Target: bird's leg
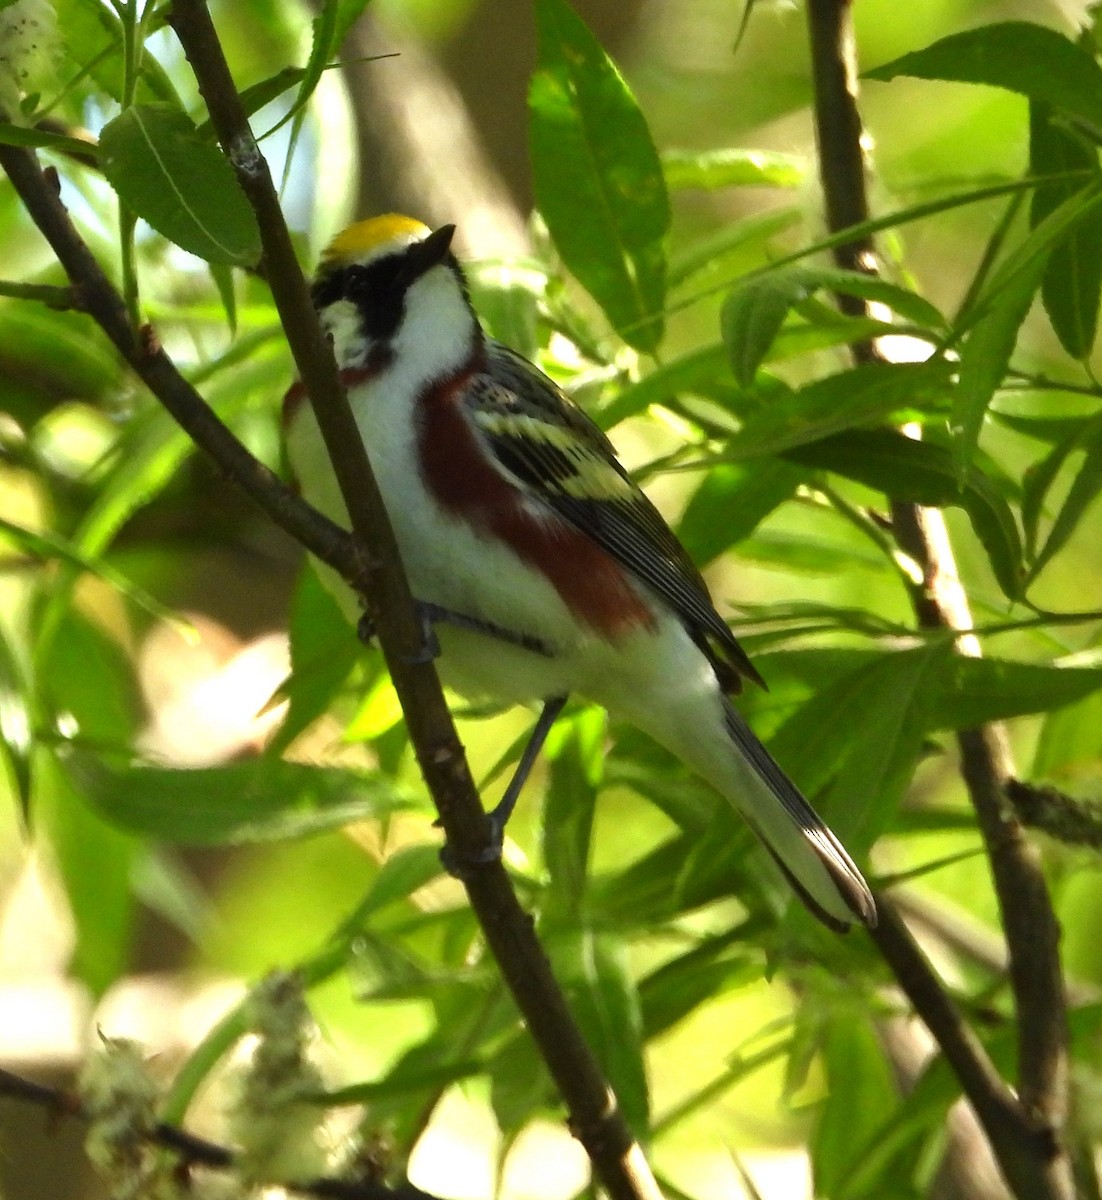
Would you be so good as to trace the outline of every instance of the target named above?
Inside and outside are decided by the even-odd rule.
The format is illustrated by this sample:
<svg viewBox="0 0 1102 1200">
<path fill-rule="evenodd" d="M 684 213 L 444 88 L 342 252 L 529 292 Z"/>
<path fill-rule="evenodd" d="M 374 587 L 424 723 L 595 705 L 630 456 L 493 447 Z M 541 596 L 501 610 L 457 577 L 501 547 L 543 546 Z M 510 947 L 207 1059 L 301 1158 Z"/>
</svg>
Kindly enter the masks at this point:
<svg viewBox="0 0 1102 1200">
<path fill-rule="evenodd" d="M 434 629 L 436 623 L 444 623 L 514 645 L 549 658 L 554 656 L 552 649 L 543 641 L 535 636 L 519 632 L 486 620 L 469 616 L 431 602 L 416 600 L 415 604 L 422 627 L 423 640 L 422 647 L 413 657 L 413 661 L 420 663 L 431 661 L 440 654 L 440 645 Z M 357 628 L 358 638 L 367 645 L 373 640 L 376 632 L 374 622 L 366 612 L 360 619 Z"/>
<path fill-rule="evenodd" d="M 500 855 L 505 826 L 514 809 L 524 785 L 554 723 L 567 701 L 567 694 L 549 698 L 545 701 L 516 769 L 500 801 L 488 815 L 493 832 L 493 844 Z"/>
<path fill-rule="evenodd" d="M 569 697 L 562 695 L 549 698 L 545 701 L 516 769 L 500 801 L 487 816 L 490 826 L 490 838 L 485 849 L 468 861 L 459 861 L 446 844 L 441 853 L 441 859 L 446 869 L 454 876 L 462 879 L 465 866 L 478 866 L 495 861 L 501 857 L 505 827 L 525 783 L 554 723 Z"/>
</svg>

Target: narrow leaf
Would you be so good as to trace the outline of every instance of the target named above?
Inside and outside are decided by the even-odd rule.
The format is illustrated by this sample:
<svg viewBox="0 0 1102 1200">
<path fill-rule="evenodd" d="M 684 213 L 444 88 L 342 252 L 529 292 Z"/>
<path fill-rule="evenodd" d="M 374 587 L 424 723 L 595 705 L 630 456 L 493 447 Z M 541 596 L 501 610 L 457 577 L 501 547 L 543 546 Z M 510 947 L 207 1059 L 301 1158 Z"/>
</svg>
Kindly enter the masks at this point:
<svg viewBox="0 0 1102 1200">
<path fill-rule="evenodd" d="M 652 352 L 662 337 L 666 266 L 663 242 L 671 217 L 660 161 L 643 116 L 622 76 L 582 21 L 563 0 L 538 0 L 536 8 L 540 59 L 529 90 L 530 134 L 534 185 L 537 202 L 567 267 L 603 308 L 616 331 L 635 348 Z"/>
<path fill-rule="evenodd" d="M 986 412 L 996 391 L 1002 384 L 1016 343 L 1018 332 L 1028 312 L 1046 266 L 1046 258 L 1038 258 L 997 293 L 969 334 L 961 350 L 957 385 L 954 390 L 951 423 L 954 459 L 959 477 L 963 479 L 967 475 Z"/>
<path fill-rule="evenodd" d="M 1030 578 L 1036 577 L 1048 563 L 1066 544 L 1079 525 L 1087 511 L 1102 489 L 1102 432 L 1097 419 L 1091 423 L 1091 433 L 1082 443 L 1086 452 L 1083 461 L 1045 542 L 1032 566 Z"/>
<path fill-rule="evenodd" d="M 932 507 L 961 506 L 966 510 L 976 533 L 983 544 L 1000 585 L 1009 597 L 1019 595 L 1023 584 L 1022 544 L 1011 506 L 992 480 L 976 466 L 969 466 L 962 487 L 950 453 L 941 446 L 917 440 L 889 430 L 853 430 L 783 452 L 787 460 L 829 470 L 882 491 L 895 500 Z"/>
<path fill-rule="evenodd" d="M 604 1069 L 630 1127 L 643 1139 L 649 1126 L 649 1096 L 643 1053 L 642 1017 L 637 990 L 627 957 L 627 948 L 622 939 L 581 929 L 567 936 L 552 939 L 548 947 L 558 977 L 562 982 L 582 1030 Z"/>
<path fill-rule="evenodd" d="M 1068 38 L 1048 27 L 1026 22 L 1005 22 L 984 25 L 944 38 L 921 50 L 912 52 L 865 73 L 866 78 L 886 81 L 901 75 L 987 85 L 1008 89 L 1080 117 L 1102 131 L 1102 70 L 1092 56 Z"/>
<path fill-rule="evenodd" d="M 798 156 L 769 151 L 732 149 L 697 152 L 664 151 L 661 160 L 667 186 L 671 189 L 698 188 L 712 190 L 733 186 L 756 186 L 795 188 L 801 185 L 805 177 L 806 160 Z"/>
<path fill-rule="evenodd" d="M 85 140 L 48 131 L 19 126 L 0 121 L 0 144 L 51 150 L 81 159 L 98 158 L 99 146 L 93 139 Z"/>
<path fill-rule="evenodd" d="M 1054 665 L 1045 666 L 997 659 L 950 655 L 929 694 L 925 717 L 927 730 L 973 728 L 989 722 L 1057 709 L 1081 700 L 1102 688 L 1102 669 Z"/>
<path fill-rule="evenodd" d="M 548 917 L 560 920 L 577 918 L 584 901 L 595 807 L 602 773 L 606 720 L 603 710 L 590 707 L 559 725 L 549 742 L 548 753 L 551 760 L 550 779 L 543 811 L 541 846 L 550 881 L 546 911 Z"/>
<path fill-rule="evenodd" d="M 688 504 L 678 527 L 678 536 L 696 563 L 702 567 L 752 533 L 761 520 L 792 496 L 805 474 L 799 467 L 774 458 L 747 464 L 719 464 L 710 469 Z"/>
<path fill-rule="evenodd" d="M 1042 299 L 1051 324 L 1065 350 L 1073 358 L 1086 359 L 1094 343 L 1102 285 L 1102 212 L 1095 210 L 1054 247 L 1042 280 Z M 1054 175 L 1079 169 L 1097 172 L 1098 149 L 1053 123 L 1050 105 L 1035 101 L 1030 106 L 1030 169 L 1035 176 Z M 1078 190 L 1074 183 L 1057 183 L 1038 187 L 1031 202 L 1031 224 L 1035 227 Z"/>
<path fill-rule="evenodd" d="M 929 411 L 941 405 L 949 390 L 949 367 L 941 361 L 916 364 L 869 364 L 819 380 L 749 415 L 740 433 L 729 441 L 726 457 L 736 460 L 781 452 L 816 441 L 849 428 L 883 421 L 900 412 Z"/>
<path fill-rule="evenodd" d="M 855 271 L 799 265 L 755 275 L 734 289 L 725 302 L 721 314 L 721 325 L 736 379 L 746 387 L 752 383 L 758 366 L 765 358 L 789 311 L 822 289 L 878 302 L 894 310 L 918 326 L 933 330 L 943 330 L 946 322 L 937 308 L 912 291 L 877 277 Z"/>
<path fill-rule="evenodd" d="M 66 758 L 66 771 L 78 789 L 104 818 L 129 831 L 187 845 L 233 844 L 301 837 L 411 806 L 389 781 L 376 774 L 267 759 L 221 767 L 184 770 L 147 766 L 119 767 L 83 753 Z"/>
</svg>

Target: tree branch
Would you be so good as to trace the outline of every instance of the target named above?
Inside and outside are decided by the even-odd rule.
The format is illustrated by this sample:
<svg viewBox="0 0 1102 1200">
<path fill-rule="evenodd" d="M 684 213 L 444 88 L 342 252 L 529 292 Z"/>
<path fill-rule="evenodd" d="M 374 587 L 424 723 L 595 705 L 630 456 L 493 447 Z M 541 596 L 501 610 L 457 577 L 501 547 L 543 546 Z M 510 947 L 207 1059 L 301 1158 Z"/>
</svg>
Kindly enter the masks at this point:
<svg viewBox="0 0 1102 1200">
<path fill-rule="evenodd" d="M 1006 785 L 1006 793 L 1023 825 L 1040 830 L 1067 845 L 1085 846 L 1097 851 L 1102 850 L 1102 803 L 1073 797 L 1053 787 L 1037 785 L 1013 778 Z"/>
<path fill-rule="evenodd" d="M 357 541 L 372 552 L 362 554 L 355 582 L 367 600 L 424 778 L 436 805 L 451 849 L 460 861 L 477 862 L 489 839 L 488 824 L 432 663 L 418 662 L 423 639 L 392 529 L 329 346 L 316 319 L 306 282 L 297 262 L 270 173 L 252 133 L 204 0 L 174 0 L 167 17 L 192 67 L 218 137 L 257 216 L 272 293 L 331 460 Z M 627 1200 L 658 1196 L 658 1188 L 596 1061 L 585 1042 L 499 858 L 469 871 L 463 881 L 486 940 L 569 1109 L 571 1131 L 580 1139 L 609 1195 Z"/>
<path fill-rule="evenodd" d="M 324 1200 L 438 1200 L 434 1196 L 406 1183 L 391 1187 L 379 1182 L 353 1178 L 324 1177 L 312 1180 L 271 1182 L 292 1191 Z M 149 1141 L 173 1152 L 186 1164 L 231 1172 L 238 1166 L 236 1153 L 228 1147 L 197 1136 L 176 1126 L 160 1122 L 149 1133 Z M 71 1117 L 86 1121 L 88 1117 L 78 1096 L 71 1092 L 34 1082 L 0 1068 L 0 1095 L 44 1107 L 52 1116 Z"/>
<path fill-rule="evenodd" d="M 987 1131 L 1007 1179 L 1021 1200 L 1066 1199 L 1074 1195 L 1069 1163 L 1060 1145 L 1067 1109 L 1066 1003 L 1058 955 L 1058 929 L 1037 858 L 1006 800 L 1005 787 L 1013 772 L 1004 729 L 994 724 L 958 734 L 963 775 L 989 855 L 1008 945 L 1011 981 L 1016 1001 L 1019 1054 L 1018 1138 L 1008 1138 L 993 1104 L 1003 1105 L 1002 1082 L 991 1077 L 981 1048 L 975 1038 L 945 1044 L 940 1038 L 953 1035 L 939 1004 L 948 1000 L 933 974 L 909 996 L 943 1047 Z M 821 177 L 831 233 L 869 218 L 849 0 L 807 0 L 815 87 L 815 116 Z M 923 569 L 924 583 L 912 596 L 922 627 L 955 630 L 970 629 L 972 622 L 941 512 L 912 505 L 894 504 L 893 526 L 897 542 Z M 884 910 L 877 943 L 897 974 L 915 964 L 902 939 L 908 933 L 894 912 Z M 876 270 L 871 241 L 863 238 L 836 250 L 839 265 L 869 271 Z M 876 357 L 872 344 L 854 348 L 858 362 Z M 959 638 L 960 653 L 979 653 L 974 638 Z M 851 308 L 854 301 L 841 297 L 842 308 Z"/>
<path fill-rule="evenodd" d="M 366 600 L 406 715 L 409 733 L 450 845 L 463 861 L 476 859 L 487 843 L 487 823 L 432 664 L 415 663 L 423 640 L 392 534 L 328 346 L 321 335 L 264 160 L 252 136 L 204 4 L 196 0 L 177 0 L 172 10 L 173 25 L 195 70 L 220 138 L 258 215 L 271 287 L 304 383 L 314 402 L 356 532 L 354 538 L 307 505 L 252 456 L 178 372 L 149 326 L 134 331 L 122 300 L 78 234 L 59 198 L 56 174 L 44 172 L 31 150 L 0 144 L 0 164 L 65 269 L 81 303 L 152 392 L 191 437 L 284 530 L 346 578 Z M 567 1107 L 570 1128 L 589 1154 L 596 1174 L 613 1200 L 655 1200 L 660 1192 L 601 1071 L 580 1032 L 501 862 L 475 867 L 463 881 L 488 944 Z"/>
</svg>

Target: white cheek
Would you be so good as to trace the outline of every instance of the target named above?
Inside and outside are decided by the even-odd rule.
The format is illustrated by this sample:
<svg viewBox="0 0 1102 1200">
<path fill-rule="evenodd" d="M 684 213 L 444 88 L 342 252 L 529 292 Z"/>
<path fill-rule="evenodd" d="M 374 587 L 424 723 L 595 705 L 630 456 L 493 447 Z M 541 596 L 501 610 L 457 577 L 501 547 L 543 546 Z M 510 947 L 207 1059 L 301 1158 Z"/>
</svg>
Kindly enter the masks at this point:
<svg viewBox="0 0 1102 1200">
<path fill-rule="evenodd" d="M 363 335 L 360 314 L 355 304 L 347 299 L 340 299 L 326 306 L 320 315 L 322 327 L 331 338 L 338 365 L 341 369 L 362 366 L 366 362 L 370 348 L 370 340 Z"/>
</svg>

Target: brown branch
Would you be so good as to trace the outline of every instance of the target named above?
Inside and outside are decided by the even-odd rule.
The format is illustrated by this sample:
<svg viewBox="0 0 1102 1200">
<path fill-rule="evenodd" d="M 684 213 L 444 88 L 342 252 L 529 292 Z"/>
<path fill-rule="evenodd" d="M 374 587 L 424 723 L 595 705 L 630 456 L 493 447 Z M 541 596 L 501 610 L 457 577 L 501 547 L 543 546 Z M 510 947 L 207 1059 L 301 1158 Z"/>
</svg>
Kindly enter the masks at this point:
<svg viewBox="0 0 1102 1200">
<path fill-rule="evenodd" d="M 1074 1194 L 1069 1162 L 1060 1145 L 1067 1113 L 1067 1051 L 1066 1002 L 1058 955 L 1058 929 L 1039 863 L 1005 797 L 1005 786 L 1013 772 L 1004 730 L 994 724 L 958 735 L 963 775 L 988 852 L 1008 945 L 1011 982 L 1017 1007 L 1019 1101 L 1015 1103 L 1017 1136 L 1007 1137 L 1001 1080 L 992 1077 L 980 1044 L 973 1038 L 941 1044 L 987 1132 L 1008 1181 L 1022 1200 L 1066 1200 Z M 815 87 L 815 115 L 821 177 L 831 233 L 869 218 L 849 0 L 807 0 Z M 922 567 L 925 583 L 912 595 L 918 620 L 924 628 L 963 630 L 973 624 L 940 511 L 895 503 L 892 522 L 898 545 Z M 938 1005 L 948 998 L 931 972 L 926 985 L 909 996 L 939 1041 L 954 1032 Z M 904 942 L 905 925 L 888 909 L 876 941 L 897 973 L 915 964 Z M 856 240 L 835 252 L 840 265 L 875 271 L 873 248 L 869 240 Z M 873 345 L 854 348 L 858 362 L 876 357 Z M 957 645 L 961 653 L 979 652 L 972 639 L 960 638 Z"/>
<path fill-rule="evenodd" d="M 323 1177 L 311 1180 L 271 1182 L 294 1192 L 327 1200 L 438 1200 L 407 1182 L 391 1187 L 377 1181 L 334 1177 Z M 160 1121 L 149 1133 L 149 1142 L 174 1152 L 185 1164 L 220 1170 L 235 1170 L 238 1164 L 238 1156 L 232 1149 L 198 1136 L 176 1126 Z M 37 1105 L 47 1110 L 52 1117 L 68 1117 L 86 1121 L 88 1117 L 78 1096 L 74 1093 L 32 1081 L 0 1068 L 0 1095 Z"/>
<path fill-rule="evenodd" d="M 365 597 L 407 717 L 409 733 L 451 847 L 460 861 L 475 861 L 487 844 L 487 823 L 432 665 L 416 662 L 423 640 L 389 524 L 326 342 L 322 339 L 266 166 L 248 126 L 204 4 L 193 0 L 178 0 L 172 10 L 173 24 L 199 79 L 217 132 L 258 215 L 272 288 L 304 383 L 313 400 L 356 533 L 355 539 L 300 500 L 251 455 L 178 372 L 149 327 L 134 331 L 122 300 L 74 228 L 58 195 L 56 175 L 42 171 L 32 150 L 0 145 L 0 161 L 27 209 L 63 265 L 82 303 L 126 360 L 194 441 L 289 534 L 344 576 Z M 591 1051 L 586 1044 L 500 860 L 472 869 L 464 883 L 488 944 L 566 1104 L 571 1129 L 587 1150 L 597 1175 L 613 1200 L 655 1200 L 659 1190 Z"/>
<path fill-rule="evenodd" d="M 481 863 L 462 880 L 487 941 L 569 1110 L 571 1130 L 587 1150 L 597 1174 L 612 1197 L 633 1200 L 659 1196 L 657 1186 L 596 1061 L 571 1014 L 528 917 L 521 908 L 500 858 L 483 864 L 489 828 L 433 664 L 420 661 L 423 637 L 390 523 L 354 419 L 340 383 L 332 353 L 315 318 L 309 292 L 295 256 L 270 173 L 252 133 L 204 0 L 174 0 L 167 17 L 192 67 L 216 133 L 257 216 L 272 293 L 303 381 L 309 395 L 358 543 L 367 548 L 354 581 L 367 600 L 424 778 L 440 815 L 450 848 L 458 861 Z"/>
<path fill-rule="evenodd" d="M 1006 793 L 1023 825 L 1043 831 L 1051 837 L 1067 845 L 1085 846 L 1097 851 L 1102 849 L 1102 803 L 1073 797 L 1053 787 L 1036 785 L 1013 778 L 1006 785 Z"/>
</svg>

